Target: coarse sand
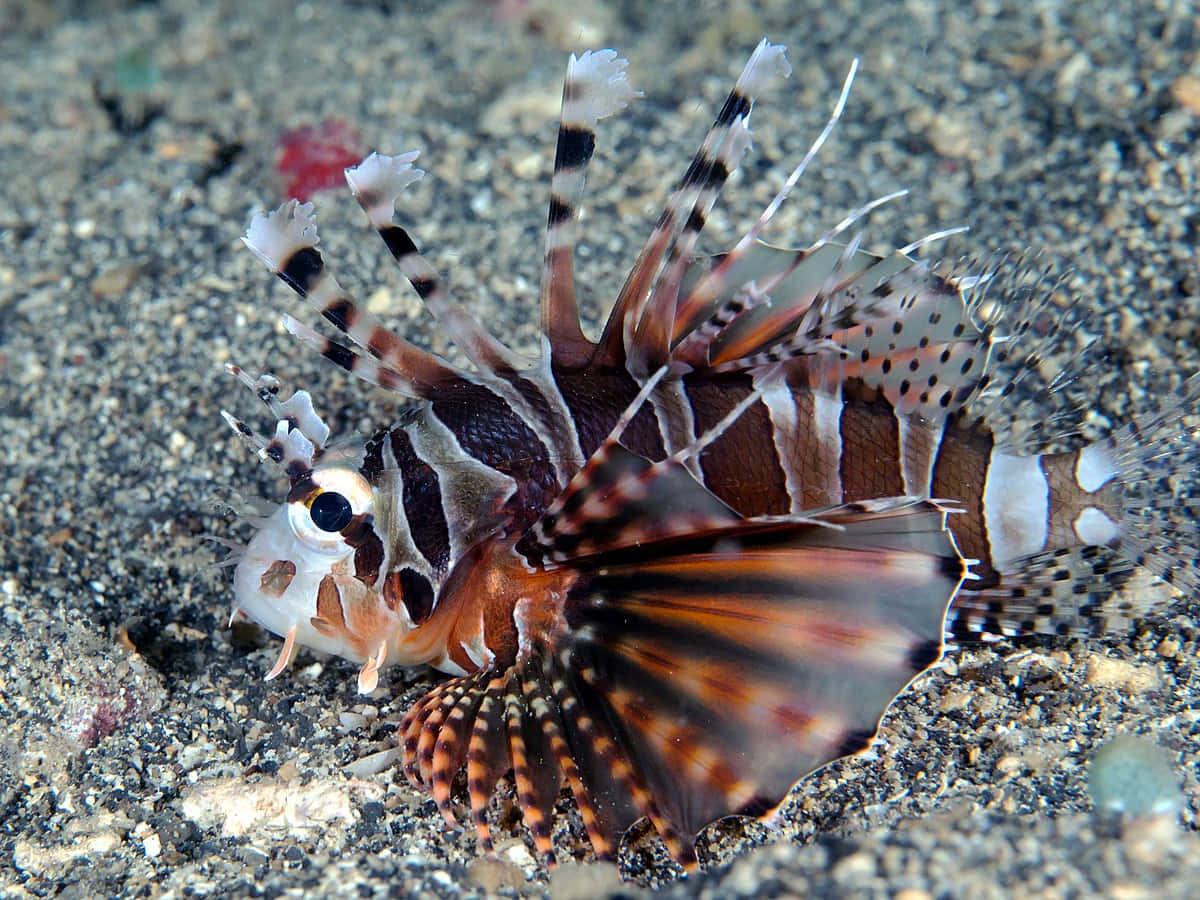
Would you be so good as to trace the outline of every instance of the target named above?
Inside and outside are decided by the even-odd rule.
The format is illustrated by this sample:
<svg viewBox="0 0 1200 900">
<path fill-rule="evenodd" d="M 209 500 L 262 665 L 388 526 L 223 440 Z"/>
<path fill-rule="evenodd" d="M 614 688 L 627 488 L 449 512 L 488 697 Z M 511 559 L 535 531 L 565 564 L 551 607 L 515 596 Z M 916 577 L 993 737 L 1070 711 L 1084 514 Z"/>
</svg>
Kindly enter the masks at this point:
<svg viewBox="0 0 1200 900">
<path fill-rule="evenodd" d="M 256 423 L 262 409 L 221 367 L 229 361 L 309 389 L 339 435 L 365 434 L 397 415 L 397 400 L 342 376 L 288 337 L 277 323 L 282 310 L 312 319 L 237 241 L 252 213 L 281 201 L 276 139 L 283 131 L 339 117 L 360 133 L 363 151 L 420 149 L 427 178 L 406 196 L 414 234 L 462 299 L 507 342 L 532 353 L 547 185 L 566 52 L 611 45 L 630 60 L 630 79 L 646 96 L 602 127 L 588 195 L 579 272 L 585 315 L 596 326 L 655 214 L 749 51 L 762 34 L 788 45 L 794 76 L 754 110 L 755 148 L 711 222 L 710 251 L 729 246 L 818 132 L 853 56 L 863 64 L 843 122 L 766 237 L 800 246 L 866 200 L 906 186 L 912 193 L 872 215 L 864 246 L 886 249 L 947 226 L 971 226 L 936 249 L 952 256 L 1029 250 L 1068 270 L 1099 351 L 1069 395 L 1087 408 L 1086 431 L 1104 435 L 1200 370 L 1197 256 L 1200 87 L 1196 9 L 1188 2 L 917 0 L 888 3 L 700 0 L 685 4 L 500 2 L 166 3 L 0 2 L 0 588 L 0 710 L 0 895 L 37 896 L 595 896 L 663 889 L 675 896 L 1186 897 L 1200 885 L 1197 605 L 1190 597 L 1104 641 L 1047 640 L 964 649 L 923 677 L 894 705 L 871 752 L 828 767 L 796 787 L 773 824 L 723 822 L 700 843 L 706 873 L 684 879 L 643 827 L 630 834 L 619 867 L 592 862 L 577 818 L 563 817 L 557 840 L 567 862 L 549 876 L 535 864 L 514 818 L 511 791 L 495 800 L 500 857 L 480 858 L 471 831 L 447 831 L 432 802 L 380 762 L 396 719 L 432 682 L 428 673 L 388 671 L 373 696 L 356 694 L 353 665 L 303 653 L 285 676 L 264 683 L 281 642 L 251 628 L 228 629 L 229 571 L 209 567 L 223 552 L 204 535 L 243 540 L 248 530 L 228 510 L 242 496 L 279 497 L 279 486 L 219 419 L 222 407 Z M 317 194 L 324 252 L 344 283 L 416 343 L 450 353 L 344 190 Z M 1089 760 L 1120 732 L 1150 734 L 1179 775 L 1181 815 L 1131 826 L 1093 812 L 1086 787 Z"/>
</svg>

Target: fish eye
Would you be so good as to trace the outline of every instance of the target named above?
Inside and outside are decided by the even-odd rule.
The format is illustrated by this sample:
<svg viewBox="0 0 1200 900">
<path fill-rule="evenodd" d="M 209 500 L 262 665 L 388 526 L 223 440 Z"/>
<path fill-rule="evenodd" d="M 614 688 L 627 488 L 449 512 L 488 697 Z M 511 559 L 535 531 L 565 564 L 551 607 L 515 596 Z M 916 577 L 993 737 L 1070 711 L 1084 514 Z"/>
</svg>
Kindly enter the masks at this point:
<svg viewBox="0 0 1200 900">
<path fill-rule="evenodd" d="M 335 491 L 324 491 L 317 496 L 309 508 L 310 516 L 314 525 L 319 529 L 326 532 L 339 532 L 348 525 L 354 515 L 349 501 L 341 494 Z"/>
<path fill-rule="evenodd" d="M 322 552 L 342 554 L 348 549 L 340 533 L 358 516 L 370 513 L 372 506 L 372 491 L 368 482 L 355 470 L 341 467 L 331 467 L 314 471 L 311 476 L 315 491 L 306 498 L 289 503 L 288 517 L 293 533 L 307 546 Z"/>
</svg>

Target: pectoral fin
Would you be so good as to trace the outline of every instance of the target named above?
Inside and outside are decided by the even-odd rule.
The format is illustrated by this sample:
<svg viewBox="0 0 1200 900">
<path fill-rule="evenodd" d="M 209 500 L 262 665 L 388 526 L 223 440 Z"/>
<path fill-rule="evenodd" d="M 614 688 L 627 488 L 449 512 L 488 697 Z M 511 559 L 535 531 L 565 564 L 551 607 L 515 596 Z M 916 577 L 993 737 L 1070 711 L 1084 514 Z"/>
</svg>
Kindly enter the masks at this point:
<svg viewBox="0 0 1200 900">
<path fill-rule="evenodd" d="M 421 747 L 440 747 L 446 760 L 459 761 L 468 738 L 467 764 L 488 777 L 470 788 L 474 819 L 485 847 L 490 841 L 484 814 L 497 766 L 474 759 L 476 748 L 512 763 L 524 819 L 544 860 L 553 862 L 550 829 L 559 783 L 570 786 L 598 857 L 612 856 L 622 831 L 646 815 L 680 864 L 694 865 L 694 836 L 705 825 L 729 814 L 760 814 L 774 807 L 798 779 L 833 760 L 868 746 L 885 710 L 912 679 L 940 658 L 946 609 L 966 573 L 937 505 L 900 499 L 794 517 L 701 522 L 646 541 L 620 541 L 565 564 L 578 570 L 553 629 L 529 629 L 514 665 L 487 678 L 468 675 L 411 714 L 407 724 L 407 772 L 429 784 L 437 767 L 414 757 Z M 650 477 L 649 494 L 668 483 Z M 592 540 L 586 520 L 575 529 Z M 518 604 L 517 623 L 529 612 Z"/>
</svg>

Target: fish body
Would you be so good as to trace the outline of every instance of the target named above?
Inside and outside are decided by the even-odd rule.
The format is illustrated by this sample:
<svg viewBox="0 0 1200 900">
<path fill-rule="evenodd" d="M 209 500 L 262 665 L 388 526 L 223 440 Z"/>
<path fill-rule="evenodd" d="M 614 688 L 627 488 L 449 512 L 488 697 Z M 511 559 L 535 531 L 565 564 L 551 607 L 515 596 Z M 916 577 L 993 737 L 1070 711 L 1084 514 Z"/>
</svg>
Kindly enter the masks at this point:
<svg viewBox="0 0 1200 900">
<path fill-rule="evenodd" d="M 938 270 L 911 257 L 920 241 L 882 257 L 863 252 L 850 230 L 882 199 L 862 206 L 808 248 L 786 251 L 758 238 L 843 111 L 851 77 L 814 147 L 738 245 L 715 257 L 700 255 L 696 243 L 723 184 L 749 146 L 748 117 L 756 96 L 790 72 L 781 47 L 760 43 L 640 251 L 599 340 L 587 339 L 578 322 L 572 273 L 576 218 L 599 121 L 634 99 L 622 61 L 610 50 L 570 57 L 553 175 L 542 288 L 543 356 L 535 363 L 514 354 L 456 303 L 395 217 L 400 193 L 419 176 L 414 154 L 369 157 L 346 174 L 352 191 L 417 293 L 472 363 L 460 369 L 389 332 L 339 286 L 320 255 L 311 204 L 291 202 L 252 221 L 245 243 L 350 341 L 329 340 L 289 317 L 284 325 L 340 367 L 415 401 L 404 417 L 357 446 L 335 448 L 306 391 L 281 400 L 278 381 L 234 370 L 272 409 L 276 431 L 264 437 L 227 415 L 237 431 L 288 475 L 289 493 L 237 557 L 235 611 L 286 638 L 273 678 L 302 645 L 360 662 L 359 690 L 375 690 L 382 667 L 428 664 L 450 676 L 417 703 L 398 726 L 406 773 L 455 821 L 451 779 L 465 767 L 469 808 L 482 847 L 492 847 L 485 810 L 498 780 L 511 769 L 525 823 L 543 859 L 553 862 L 550 826 L 559 789 L 570 788 L 597 856 L 613 856 L 622 831 L 645 815 L 680 863 L 694 864 L 694 834 L 722 815 L 767 812 L 803 774 L 868 745 L 885 709 L 906 684 L 940 658 L 946 638 L 1104 631 L 1130 612 L 1115 594 L 1138 565 L 1187 589 L 1195 585 L 1194 530 L 1157 541 L 1176 498 L 1160 486 L 1164 456 L 1194 461 L 1194 434 L 1181 424 L 1199 389 L 1194 379 L 1161 413 L 1101 442 L 1043 456 L 989 428 L 987 414 L 1037 362 L 1040 344 L 1026 335 L 1061 285 L 1019 262 L 1002 261 L 974 275 Z"/>
</svg>

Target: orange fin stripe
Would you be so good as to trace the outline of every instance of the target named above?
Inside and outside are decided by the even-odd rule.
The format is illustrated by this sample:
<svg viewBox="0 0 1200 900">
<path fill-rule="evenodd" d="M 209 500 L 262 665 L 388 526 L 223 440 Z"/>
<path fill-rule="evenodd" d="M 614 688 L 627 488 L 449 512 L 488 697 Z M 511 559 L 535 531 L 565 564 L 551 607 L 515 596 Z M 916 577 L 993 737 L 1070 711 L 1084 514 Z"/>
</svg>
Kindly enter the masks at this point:
<svg viewBox="0 0 1200 900">
<path fill-rule="evenodd" d="M 731 810 L 739 808 L 757 794 L 758 787 L 739 777 L 735 762 L 723 754 L 717 744 L 719 737 L 706 729 L 651 709 L 636 695 L 622 691 L 612 691 L 608 697 L 615 711 L 655 749 L 665 768 L 678 776 L 680 782 L 693 784 L 708 792 L 720 795 Z"/>
<path fill-rule="evenodd" d="M 422 780 L 418 766 L 418 749 L 423 726 L 432 711 L 458 686 L 454 680 L 441 683 L 419 700 L 402 720 L 398 728 L 403 755 L 403 770 L 410 783 L 414 786 L 421 786 Z"/>
<path fill-rule="evenodd" d="M 575 568 L 558 613 L 542 608 L 540 617 L 517 616 L 521 651 L 504 670 L 454 678 L 419 702 L 402 724 L 406 772 L 431 788 L 440 811 L 453 823 L 450 781 L 465 761 L 471 817 L 483 850 L 493 846 L 486 813 L 498 779 L 511 766 L 522 819 L 541 860 L 552 866 L 554 809 L 564 778 L 577 802 L 589 839 L 600 857 L 615 854 L 616 836 L 644 815 L 680 865 L 695 866 L 694 835 L 707 823 L 729 814 L 773 808 L 796 779 L 840 756 L 866 747 L 894 695 L 939 655 L 945 612 L 961 577 L 961 561 L 943 527 L 944 513 L 936 505 L 900 500 L 840 508 L 818 514 L 832 529 L 809 519 L 751 519 L 685 538 L 673 537 L 590 557 Z"/>
<path fill-rule="evenodd" d="M 505 721 L 513 768 L 514 780 L 524 823 L 531 835 L 538 853 L 547 865 L 554 865 L 556 860 L 550 834 L 550 824 L 546 812 L 542 809 L 535 789 L 531 767 L 524 736 L 523 721 L 523 701 L 517 676 L 514 672 L 510 677 L 505 696 Z"/>
<path fill-rule="evenodd" d="M 602 755 L 614 763 L 614 772 L 629 787 L 635 803 L 649 820 L 675 860 L 686 867 L 695 865 L 694 843 L 689 835 L 682 834 L 674 822 L 663 813 L 655 794 L 644 787 L 636 769 L 626 761 L 626 756 L 611 738 L 601 738 L 598 742 Z M 600 693 L 606 692 L 601 688 Z"/>
<path fill-rule="evenodd" d="M 421 723 L 416 752 L 416 762 L 420 780 L 427 785 L 432 784 L 432 770 L 437 739 L 446 717 L 463 696 L 469 685 L 463 680 L 455 680 L 453 688 L 445 693 L 439 703 L 432 707 Z"/>
<path fill-rule="evenodd" d="M 433 797 L 447 824 L 453 827 L 458 824 L 453 811 L 451 795 L 451 785 L 454 774 L 462 767 L 468 750 L 467 731 L 468 723 L 475 713 L 482 698 L 479 685 L 484 677 L 478 672 L 460 694 L 458 701 L 454 704 L 438 732 L 430 768 L 429 783 Z"/>
<path fill-rule="evenodd" d="M 487 817 L 487 808 L 498 780 L 511 766 L 508 744 L 500 730 L 504 711 L 503 691 L 508 676 L 500 676 L 490 680 L 484 689 L 473 726 L 466 758 L 468 794 L 472 820 L 480 847 L 485 852 L 491 852 L 493 848 Z"/>
<path fill-rule="evenodd" d="M 541 678 L 534 678 L 528 672 L 523 681 L 523 687 L 528 707 L 537 720 L 559 767 L 566 779 L 572 793 L 597 859 L 615 859 L 616 851 L 611 829 L 607 829 L 597 813 L 596 806 L 584 783 L 582 776 L 560 727 L 553 703 L 551 691 Z M 541 665 L 535 660 L 530 665 Z"/>
</svg>

